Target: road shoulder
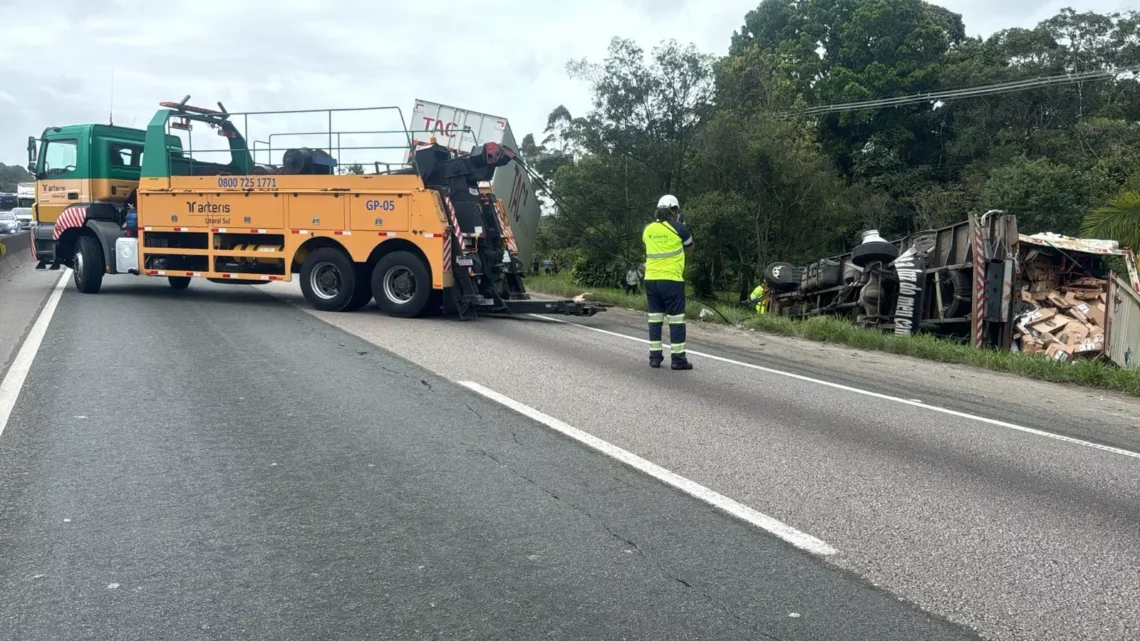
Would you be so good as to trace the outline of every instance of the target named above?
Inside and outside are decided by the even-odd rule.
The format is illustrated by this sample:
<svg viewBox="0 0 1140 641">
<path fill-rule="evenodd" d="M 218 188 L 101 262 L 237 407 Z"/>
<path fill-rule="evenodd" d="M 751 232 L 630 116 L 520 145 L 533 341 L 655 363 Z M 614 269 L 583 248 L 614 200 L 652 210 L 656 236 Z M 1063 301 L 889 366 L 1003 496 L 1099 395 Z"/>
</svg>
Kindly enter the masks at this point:
<svg viewBox="0 0 1140 641">
<path fill-rule="evenodd" d="M 914 399 L 952 409 L 1135 451 L 1140 450 L 1140 400 L 1123 394 L 1083 387 L 1039 381 L 964 365 L 940 363 L 910 357 L 768 334 L 710 323 L 690 322 L 687 343 L 694 348 L 732 358 L 906 399 Z M 613 307 L 583 324 L 634 335 L 643 331 L 645 321 L 642 313 Z"/>
<path fill-rule="evenodd" d="M 4 268 L 0 273 L 0 379 L 6 374 L 14 357 L 60 276 L 62 271 L 36 270 L 35 263 L 29 256 L 27 260 L 14 260 L 12 256 L 7 256 Z"/>
</svg>

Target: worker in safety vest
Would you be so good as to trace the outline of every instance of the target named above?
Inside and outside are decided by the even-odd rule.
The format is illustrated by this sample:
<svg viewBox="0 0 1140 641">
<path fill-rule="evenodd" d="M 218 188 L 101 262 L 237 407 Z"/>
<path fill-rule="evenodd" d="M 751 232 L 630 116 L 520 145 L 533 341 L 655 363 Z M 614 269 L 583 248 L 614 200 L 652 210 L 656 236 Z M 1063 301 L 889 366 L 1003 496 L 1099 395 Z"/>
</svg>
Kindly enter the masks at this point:
<svg viewBox="0 0 1140 641">
<path fill-rule="evenodd" d="M 654 221 L 643 230 L 643 241 L 646 247 L 645 286 L 647 297 L 650 349 L 650 367 L 659 368 L 663 361 L 662 331 L 664 322 L 668 322 L 670 330 L 671 370 L 691 370 L 692 366 L 687 359 L 685 351 L 686 328 L 685 323 L 685 311 L 686 305 L 684 280 L 685 256 L 693 248 L 693 238 L 689 231 L 680 221 L 679 201 L 672 195 L 661 196 L 657 206 Z"/>
<path fill-rule="evenodd" d="M 757 314 L 762 315 L 766 314 L 766 301 L 763 300 L 764 296 L 764 288 L 761 282 L 751 293 L 749 298 L 751 302 L 755 303 Z"/>
</svg>

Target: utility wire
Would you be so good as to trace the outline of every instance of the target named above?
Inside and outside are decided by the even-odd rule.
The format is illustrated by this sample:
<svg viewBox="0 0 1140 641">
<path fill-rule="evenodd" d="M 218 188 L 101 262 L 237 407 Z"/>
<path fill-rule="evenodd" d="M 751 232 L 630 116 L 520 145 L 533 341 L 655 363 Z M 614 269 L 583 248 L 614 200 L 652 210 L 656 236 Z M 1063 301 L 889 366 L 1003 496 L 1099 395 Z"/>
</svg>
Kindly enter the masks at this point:
<svg viewBox="0 0 1140 641">
<path fill-rule="evenodd" d="M 903 96 L 833 104 L 775 113 L 777 117 L 784 118 L 799 116 L 820 115 L 837 112 L 898 106 L 1016 92 L 1043 87 L 1071 84 L 1117 78 L 1123 75 L 1140 73 L 1140 64 L 1116 69 L 1090 71 L 1032 78 L 1000 83 Z"/>
</svg>

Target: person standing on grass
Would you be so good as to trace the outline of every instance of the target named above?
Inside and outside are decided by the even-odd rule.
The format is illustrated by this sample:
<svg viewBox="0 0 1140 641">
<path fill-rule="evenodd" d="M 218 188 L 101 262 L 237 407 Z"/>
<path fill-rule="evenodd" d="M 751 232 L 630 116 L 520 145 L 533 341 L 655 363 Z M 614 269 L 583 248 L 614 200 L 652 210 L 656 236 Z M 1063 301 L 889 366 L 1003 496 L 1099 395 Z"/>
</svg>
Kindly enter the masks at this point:
<svg viewBox="0 0 1140 641">
<path fill-rule="evenodd" d="M 642 274 L 638 266 L 631 266 L 629 270 L 626 272 L 625 279 L 623 286 L 625 294 L 630 295 L 634 295 L 638 294 L 639 287 Z"/>
<path fill-rule="evenodd" d="M 532 275 L 536 276 L 539 274 L 540 260 L 536 255 L 532 260 Z"/>
<path fill-rule="evenodd" d="M 686 333 L 685 316 L 686 300 L 684 279 L 685 257 L 692 249 L 694 240 L 690 232 L 680 221 L 679 201 L 672 195 L 664 195 L 658 202 L 655 214 L 655 221 L 645 227 L 642 238 L 646 248 L 645 288 L 647 297 L 650 349 L 650 367 L 659 368 L 664 360 L 662 341 L 663 325 L 667 320 L 670 330 L 671 370 L 691 370 L 693 366 L 687 359 L 685 348 Z"/>
<path fill-rule="evenodd" d="M 547 276 L 552 276 L 552 266 L 553 264 L 551 258 L 547 257 L 543 263 L 545 274 Z"/>
</svg>

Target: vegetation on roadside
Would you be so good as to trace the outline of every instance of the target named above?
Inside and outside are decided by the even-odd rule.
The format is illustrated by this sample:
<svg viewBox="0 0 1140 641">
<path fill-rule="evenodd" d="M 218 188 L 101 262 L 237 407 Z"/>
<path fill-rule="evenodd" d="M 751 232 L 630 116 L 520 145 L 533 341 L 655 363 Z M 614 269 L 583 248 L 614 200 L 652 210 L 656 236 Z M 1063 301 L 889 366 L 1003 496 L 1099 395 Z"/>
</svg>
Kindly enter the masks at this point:
<svg viewBox="0 0 1140 641">
<path fill-rule="evenodd" d="M 1017 215 L 1020 232 L 1080 233 L 1082 221 L 1092 236 L 1134 244 L 1137 237 L 1136 195 L 1140 185 L 1140 84 L 1134 71 L 1140 63 L 1140 12 L 1100 13 L 1062 9 L 1031 28 L 1012 27 L 979 38 L 956 13 L 928 0 L 759 0 L 728 40 L 727 56 L 713 56 L 672 40 L 646 51 L 633 40 L 615 38 L 604 60 L 571 60 L 568 75 L 590 85 L 592 107 L 576 114 L 559 105 L 550 112 L 546 128 L 520 140 L 520 152 L 557 192 L 540 229 L 538 252 L 555 257 L 585 286 L 609 285 L 642 257 L 641 233 L 662 193 L 675 193 L 697 242 L 688 262 L 687 281 L 703 294 L 726 290 L 747 295 L 766 264 L 778 260 L 799 264 L 851 250 L 861 230 L 875 228 L 887 238 L 964 221 L 968 213 L 1001 208 Z M 804 114 L 806 108 L 959 89 L 1022 81 L 1017 91 L 877 108 Z M 1032 80 L 1103 71 L 1096 80 L 1039 83 Z"/>
<path fill-rule="evenodd" d="M 1140 396 L 1140 370 L 1119 368 L 1110 363 L 1099 361 L 1058 362 L 1035 355 L 986 349 L 981 350 L 928 335 L 900 336 L 859 328 L 842 319 L 822 316 L 800 321 L 778 316 L 759 316 L 740 306 L 716 305 L 721 315 L 701 311 L 709 307 L 695 300 L 689 299 L 686 314 L 689 318 L 736 325 L 768 333 L 816 341 L 846 345 L 854 348 L 892 353 L 940 362 L 961 364 L 1014 374 L 1043 381 L 1075 384 Z M 565 297 L 588 293 L 587 299 L 641 311 L 647 309 L 644 295 L 627 295 L 619 288 L 583 287 L 574 283 L 567 274 L 552 277 L 541 276 L 528 278 L 527 288 L 535 292 Z"/>
</svg>

